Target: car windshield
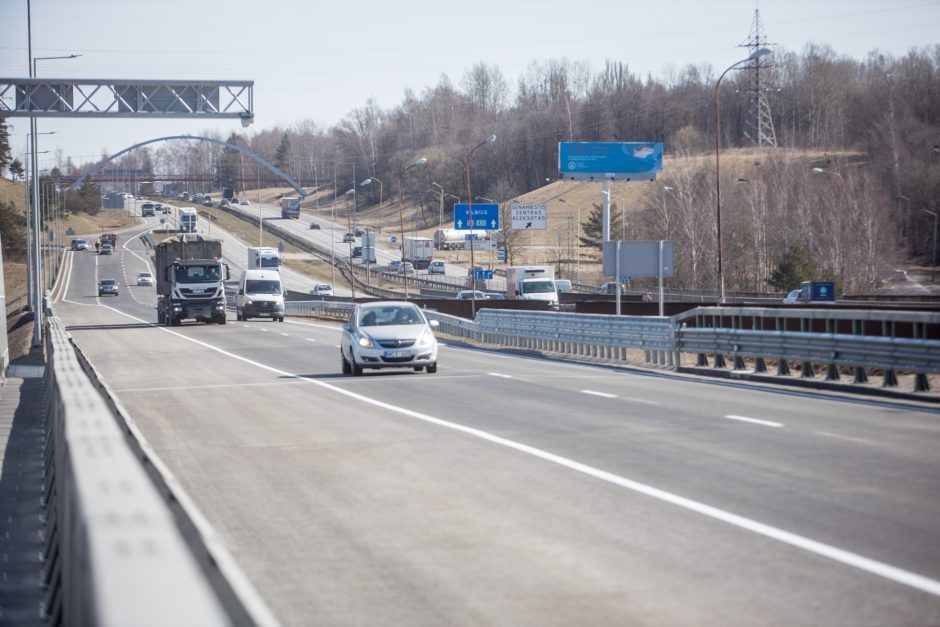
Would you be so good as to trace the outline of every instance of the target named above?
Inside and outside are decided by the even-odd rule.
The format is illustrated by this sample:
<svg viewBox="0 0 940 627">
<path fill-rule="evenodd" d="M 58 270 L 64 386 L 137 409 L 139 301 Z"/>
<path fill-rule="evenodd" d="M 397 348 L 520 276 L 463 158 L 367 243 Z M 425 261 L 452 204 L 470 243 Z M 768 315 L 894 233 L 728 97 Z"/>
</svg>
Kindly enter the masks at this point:
<svg viewBox="0 0 940 627">
<path fill-rule="evenodd" d="M 525 281 L 523 283 L 523 293 L 546 293 L 555 292 L 555 286 L 554 281 L 545 279 L 547 280 Z"/>
<path fill-rule="evenodd" d="M 245 292 L 249 294 L 281 294 L 281 285 L 279 281 L 275 280 L 248 280 L 246 283 Z"/>
<path fill-rule="evenodd" d="M 152 277 L 151 273 L 147 272 L 143 272 L 138 275 L 138 278 L 146 279 Z"/>
<path fill-rule="evenodd" d="M 211 282 L 218 281 L 220 277 L 218 266 L 186 265 L 182 265 L 175 268 L 175 280 L 179 283 L 190 283 Z"/>
<path fill-rule="evenodd" d="M 393 325 L 406 325 L 423 324 L 423 320 L 418 310 L 413 306 L 386 306 L 361 310 L 359 316 L 359 326 L 363 327 Z"/>
<path fill-rule="evenodd" d="M 99 283 L 103 286 L 112 286 L 116 285 L 116 281 L 114 280 L 108 279 L 104 279 Z"/>
</svg>

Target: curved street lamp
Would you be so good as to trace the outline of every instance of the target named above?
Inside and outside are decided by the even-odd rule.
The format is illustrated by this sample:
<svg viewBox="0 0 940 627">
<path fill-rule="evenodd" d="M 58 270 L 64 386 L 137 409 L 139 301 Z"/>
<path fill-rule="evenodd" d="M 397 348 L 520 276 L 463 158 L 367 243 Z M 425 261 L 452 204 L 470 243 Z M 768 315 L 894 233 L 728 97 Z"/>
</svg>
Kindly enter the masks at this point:
<svg viewBox="0 0 940 627">
<path fill-rule="evenodd" d="M 403 177 L 409 170 L 417 166 L 426 164 L 428 160 L 426 157 L 420 157 L 411 164 L 403 169 L 399 174 L 399 203 L 400 225 L 400 232 L 401 268 L 403 281 L 405 289 L 405 300 L 409 299 L 407 279 L 407 275 L 404 271 L 405 267 L 404 228 L 403 221 Z"/>
<path fill-rule="evenodd" d="M 381 207 L 383 200 L 383 187 L 384 185 L 382 181 L 373 176 L 366 179 L 360 184 L 363 188 L 369 186 L 374 182 L 378 182 L 380 186 L 380 197 L 379 206 Z"/>
<path fill-rule="evenodd" d="M 471 233 L 470 240 L 470 262 L 471 284 L 471 319 L 475 318 L 476 304 L 476 276 L 474 258 L 474 250 L 472 208 L 472 200 L 473 196 L 471 190 L 470 163 L 473 153 L 479 148 L 488 143 L 496 142 L 497 135 L 492 134 L 473 147 L 468 153 L 465 159 L 465 169 L 468 204 L 468 223 Z"/>
<path fill-rule="evenodd" d="M 741 64 L 759 59 L 764 56 L 771 54 L 771 50 L 767 48 L 759 48 L 748 57 L 736 62 L 723 71 L 716 82 L 715 91 L 715 123 L 716 181 L 716 217 L 717 239 L 717 263 L 719 290 L 719 304 L 724 304 L 725 294 L 722 255 L 721 208 L 720 193 L 720 90 L 720 82 L 729 71 Z"/>
</svg>

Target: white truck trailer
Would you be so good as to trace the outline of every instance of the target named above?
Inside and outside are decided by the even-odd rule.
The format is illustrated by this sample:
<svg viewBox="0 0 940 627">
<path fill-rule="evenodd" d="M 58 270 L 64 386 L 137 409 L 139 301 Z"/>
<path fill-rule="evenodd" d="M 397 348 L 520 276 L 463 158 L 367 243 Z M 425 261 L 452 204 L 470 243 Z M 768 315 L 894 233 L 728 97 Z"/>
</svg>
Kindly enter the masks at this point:
<svg viewBox="0 0 940 627">
<path fill-rule="evenodd" d="M 405 261 L 410 262 L 416 270 L 427 270 L 433 258 L 433 253 L 434 249 L 433 240 L 429 238 L 419 237 L 406 237 L 404 239 L 404 249 L 403 254 Z"/>
</svg>

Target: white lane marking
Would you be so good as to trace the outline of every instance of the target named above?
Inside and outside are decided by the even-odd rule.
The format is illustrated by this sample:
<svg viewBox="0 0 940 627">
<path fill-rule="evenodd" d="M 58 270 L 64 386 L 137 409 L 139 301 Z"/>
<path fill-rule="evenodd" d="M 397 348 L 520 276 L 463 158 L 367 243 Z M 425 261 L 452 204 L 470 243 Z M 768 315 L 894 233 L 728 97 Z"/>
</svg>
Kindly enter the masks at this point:
<svg viewBox="0 0 940 627">
<path fill-rule="evenodd" d="M 873 446 L 877 446 L 880 444 L 874 441 L 842 435 L 834 433 L 822 431 L 814 431 L 815 434 L 827 437 L 850 442 Z"/>
<path fill-rule="evenodd" d="M 339 345 L 334 345 L 335 348 L 341 348 L 341 346 Z"/>
<path fill-rule="evenodd" d="M 658 406 L 663 404 L 660 402 L 630 397 L 620 397 L 622 400 L 627 401 L 634 403 L 638 403 Z"/>
<path fill-rule="evenodd" d="M 103 306 L 121 315 L 234 359 L 280 376 L 297 379 L 367 404 L 489 442 L 568 469 L 733 526 L 909 587 L 940 597 L 940 581 L 770 525 L 637 481 L 525 444 L 475 428 L 466 426 L 368 397 L 332 384 L 275 368 L 230 352 L 208 343 L 141 319 L 109 306 Z"/>
<path fill-rule="evenodd" d="M 490 376 L 501 378 L 505 378 L 508 379 L 513 378 L 512 375 L 505 374 L 501 373 L 491 372 L 486 373 Z"/>
<path fill-rule="evenodd" d="M 297 321 L 288 319 L 286 319 L 285 322 L 291 324 L 327 329 L 337 331 L 335 330 L 340 330 L 340 326 L 336 325 L 330 325 Z"/>
<path fill-rule="evenodd" d="M 580 392 L 586 394 L 606 398 L 617 398 L 617 395 L 595 391 L 589 390 L 580 390 Z"/>
<path fill-rule="evenodd" d="M 748 417 L 735 415 L 725 415 L 724 417 L 728 419 L 777 428 L 780 428 L 784 426 L 782 423 L 770 421 Z"/>
<path fill-rule="evenodd" d="M 260 328 L 259 330 L 263 332 L 267 332 L 269 330 L 265 328 Z"/>
<path fill-rule="evenodd" d="M 316 342 L 316 340 L 311 338 L 305 338 L 304 337 L 305 341 L 312 342 Z"/>
<path fill-rule="evenodd" d="M 253 386 L 263 386 L 286 385 L 290 384 L 295 385 L 300 382 L 296 379 L 285 381 L 277 381 L 254 383 L 221 384 L 211 385 L 185 386 L 148 387 L 142 388 L 132 388 L 114 389 L 115 393 L 134 392 L 145 392 L 191 390 L 230 388 L 239 388 Z"/>
<path fill-rule="evenodd" d="M 280 335 L 282 336 L 289 337 L 289 334 L 287 333 L 281 332 Z"/>
</svg>

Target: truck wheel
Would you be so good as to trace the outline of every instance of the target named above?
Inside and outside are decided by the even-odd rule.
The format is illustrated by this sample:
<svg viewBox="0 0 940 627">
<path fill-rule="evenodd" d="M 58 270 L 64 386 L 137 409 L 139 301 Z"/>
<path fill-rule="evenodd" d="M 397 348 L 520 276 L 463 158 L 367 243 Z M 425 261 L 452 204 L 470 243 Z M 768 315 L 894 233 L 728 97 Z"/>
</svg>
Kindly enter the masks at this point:
<svg viewBox="0 0 940 627">
<path fill-rule="evenodd" d="M 180 326 L 181 324 L 181 320 L 180 318 L 175 316 L 171 316 L 170 321 L 170 326 Z"/>
<path fill-rule="evenodd" d="M 224 316 L 219 316 L 217 319 L 217 323 L 221 325 L 225 325 L 227 321 L 226 316 L 222 315 Z"/>
</svg>

